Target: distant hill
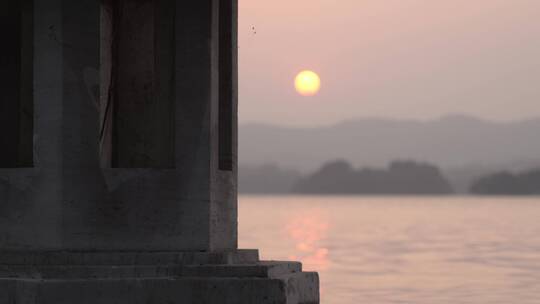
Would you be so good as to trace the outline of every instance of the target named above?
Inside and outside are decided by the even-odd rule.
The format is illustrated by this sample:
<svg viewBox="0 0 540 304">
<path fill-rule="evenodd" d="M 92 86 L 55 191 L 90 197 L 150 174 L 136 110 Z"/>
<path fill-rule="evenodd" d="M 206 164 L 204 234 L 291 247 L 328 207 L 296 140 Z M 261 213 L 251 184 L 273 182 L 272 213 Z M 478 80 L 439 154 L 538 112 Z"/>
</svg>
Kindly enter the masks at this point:
<svg viewBox="0 0 540 304">
<path fill-rule="evenodd" d="M 244 124 L 239 127 L 239 153 L 241 165 L 260 165 L 271 162 L 281 167 L 311 172 L 330 159 L 345 159 L 355 166 L 383 166 L 395 159 L 412 159 L 437 165 L 442 168 L 466 168 L 472 165 L 484 167 L 486 171 L 478 172 L 483 174 L 494 165 L 506 164 L 518 161 L 536 162 L 540 157 L 540 119 L 536 119 L 507 123 L 490 122 L 466 116 L 454 115 L 435 120 L 425 121 L 377 119 L 362 119 L 340 123 L 332 126 L 313 128 L 290 128 L 256 124 Z"/>
<path fill-rule="evenodd" d="M 534 170 L 516 174 L 508 172 L 500 172 L 483 177 L 476 181 L 471 187 L 470 192 L 475 194 L 492 195 L 540 195 L 540 169 Z"/>
<path fill-rule="evenodd" d="M 457 193 L 469 193 L 471 185 L 479 179 L 485 176 L 500 172 L 516 173 L 530 170 L 533 168 L 540 168 L 540 160 L 524 160 L 506 163 L 494 164 L 486 165 L 488 164 L 471 164 L 464 166 L 444 169 L 443 172 L 444 176 L 448 179 Z"/>
<path fill-rule="evenodd" d="M 453 191 L 450 185 L 444 178 L 439 171 L 437 167 L 431 165 L 407 161 L 398 161 L 391 163 L 388 169 L 370 169 L 368 168 L 356 170 L 347 161 L 336 161 L 327 164 L 314 173 L 300 180 L 293 189 L 294 192 L 308 194 L 451 194 Z"/>
</svg>

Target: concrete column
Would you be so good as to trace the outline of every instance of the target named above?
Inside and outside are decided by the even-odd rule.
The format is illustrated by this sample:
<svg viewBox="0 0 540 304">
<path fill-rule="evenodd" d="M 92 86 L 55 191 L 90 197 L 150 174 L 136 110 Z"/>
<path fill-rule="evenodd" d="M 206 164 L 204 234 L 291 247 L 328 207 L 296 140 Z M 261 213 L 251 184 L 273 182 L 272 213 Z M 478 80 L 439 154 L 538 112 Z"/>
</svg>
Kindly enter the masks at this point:
<svg viewBox="0 0 540 304">
<path fill-rule="evenodd" d="M 72 249 L 81 246 L 89 247 L 91 242 L 86 236 L 93 233 L 96 227 L 92 220 L 97 203 L 106 189 L 98 164 L 97 145 L 97 110 L 99 55 L 99 6 L 92 0 L 74 2 L 36 0 L 23 2 L 24 6 L 14 7 L 8 14 L 23 16 L 21 30 L 12 36 L 8 45 L 16 47 L 17 41 L 26 41 L 17 55 L 21 63 L 21 71 L 30 77 L 12 85 L 21 91 L 19 105 L 31 103 L 27 108 L 32 109 L 29 116 L 31 131 L 26 132 L 6 127 L 3 132 L 10 133 L 21 142 L 31 143 L 27 152 L 32 156 L 32 161 L 27 162 L 26 169 L 0 169 L 0 189 L 1 213 L 8 215 L 0 221 L 1 232 L 0 247 L 4 249 L 34 250 Z M 17 105 L 17 99 L 6 100 L 6 104 Z M 23 115 L 28 115 L 28 111 L 23 111 Z M 33 62 L 32 66 L 28 66 L 28 62 Z M 2 75 L 9 78 L 13 75 Z"/>
<path fill-rule="evenodd" d="M 223 248 L 231 245 L 237 246 L 237 147 L 238 79 L 238 51 L 237 29 L 238 25 L 238 0 L 229 0 L 227 1 L 219 1 L 217 12 L 218 16 L 217 28 L 214 28 L 217 38 L 217 42 L 213 59 L 218 68 L 217 75 L 217 85 L 214 89 L 217 95 L 212 114 L 213 118 L 212 130 L 214 135 L 212 139 L 213 150 L 212 157 L 212 169 L 211 232 L 211 244 L 217 248 Z"/>
<path fill-rule="evenodd" d="M 1 197 L 6 213 L 22 215 L 8 221 L 0 221 L 0 227 L 5 225 L 4 236 L 0 241 L 4 248 L 42 250 L 230 250 L 237 247 L 235 171 L 220 172 L 216 162 L 218 146 L 219 8 L 216 1 L 141 1 L 127 0 L 111 2 L 122 3 L 120 20 L 107 20 L 107 2 L 88 0 L 76 2 L 34 0 L 34 49 L 28 56 L 34 59 L 34 132 L 29 136 L 33 140 L 34 162 L 32 169 L 0 169 Z M 112 50 L 106 27 L 116 25 L 116 49 Z M 108 153 L 99 148 L 102 131 L 109 140 Z M 108 92 L 113 95 L 108 113 L 105 105 Z M 21 137 L 9 132 L 5 138 L 12 141 Z M 18 103 L 7 101 L 6 105 L 19 107 Z M 117 73 L 110 77 L 111 65 Z"/>
<path fill-rule="evenodd" d="M 318 303 L 318 274 L 302 272 L 301 264 L 293 262 L 260 262 L 257 250 L 237 250 L 237 0 L 24 0 L 10 2 L 0 14 L 0 33 L 6 45 L 0 51 L 0 85 L 5 94 L 0 97 L 0 143 L 6 147 L 0 154 L 0 304 L 72 304 L 271 303 Z"/>
</svg>

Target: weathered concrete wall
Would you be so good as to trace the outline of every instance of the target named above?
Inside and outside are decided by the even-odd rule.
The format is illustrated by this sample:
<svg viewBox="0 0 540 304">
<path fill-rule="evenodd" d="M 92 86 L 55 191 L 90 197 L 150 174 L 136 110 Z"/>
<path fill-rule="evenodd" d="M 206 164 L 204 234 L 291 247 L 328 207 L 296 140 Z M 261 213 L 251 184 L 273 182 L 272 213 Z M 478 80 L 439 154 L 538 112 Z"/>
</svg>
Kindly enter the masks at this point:
<svg viewBox="0 0 540 304">
<path fill-rule="evenodd" d="M 100 48 L 102 21 L 100 2 L 93 0 L 66 1 L 56 0 L 35 0 L 34 37 L 34 169 L 0 169 L 0 248 L 18 250 L 212 250 L 236 248 L 236 170 L 223 172 L 217 166 L 218 134 L 217 113 L 218 61 L 217 0 L 176 1 L 174 29 L 175 36 L 174 93 L 163 93 L 159 98 L 174 96 L 174 167 L 165 169 L 155 168 L 110 168 L 103 160 L 99 142 L 103 109 L 100 97 L 100 61 L 107 60 Z M 166 84 L 157 80 L 160 91 L 167 92 Z M 156 67 L 168 65 L 158 60 Z M 165 79 L 165 71 L 158 79 Z M 168 26 L 164 21 L 159 27 Z"/>
</svg>

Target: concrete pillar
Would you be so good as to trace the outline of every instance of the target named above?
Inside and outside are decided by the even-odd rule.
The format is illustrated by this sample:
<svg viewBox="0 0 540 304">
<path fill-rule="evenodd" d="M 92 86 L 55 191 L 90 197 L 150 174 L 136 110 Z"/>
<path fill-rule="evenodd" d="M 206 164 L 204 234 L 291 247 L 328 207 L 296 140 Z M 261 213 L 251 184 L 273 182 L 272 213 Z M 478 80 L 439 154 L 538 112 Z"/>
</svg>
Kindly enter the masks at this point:
<svg viewBox="0 0 540 304">
<path fill-rule="evenodd" d="M 11 4 L 0 15 L 0 28 L 6 47 L 0 49 L 0 85 L 3 92 L 0 108 L 1 143 L 6 147 L 0 154 L 0 303 L 127 303 L 314 303 L 318 301 L 317 274 L 301 272 L 301 265 L 293 262 L 269 263 L 259 261 L 257 250 L 237 250 L 237 51 L 237 0 L 77 0 L 25 0 Z"/>
</svg>

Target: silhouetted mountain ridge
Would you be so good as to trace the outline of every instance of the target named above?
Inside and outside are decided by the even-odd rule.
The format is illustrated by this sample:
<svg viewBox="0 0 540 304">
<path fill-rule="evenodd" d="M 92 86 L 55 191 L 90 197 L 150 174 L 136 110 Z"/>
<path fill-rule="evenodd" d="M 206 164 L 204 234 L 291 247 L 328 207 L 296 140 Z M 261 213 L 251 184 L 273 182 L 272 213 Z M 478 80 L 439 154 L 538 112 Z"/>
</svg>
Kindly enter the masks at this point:
<svg viewBox="0 0 540 304">
<path fill-rule="evenodd" d="M 494 164 L 504 164 L 522 160 L 538 160 L 540 153 L 540 142 L 537 137 L 540 132 L 540 119 L 533 119 L 511 122 L 493 122 L 462 115 L 450 115 L 434 120 L 424 121 L 383 119 L 371 118 L 345 121 L 335 125 L 313 128 L 293 128 L 260 124 L 241 124 L 240 129 L 240 140 L 239 145 L 240 163 L 246 165 L 260 165 L 266 163 L 274 163 L 283 168 L 290 168 L 307 172 L 312 171 L 331 159 L 345 159 L 356 166 L 372 166 L 380 167 L 396 159 L 410 159 L 435 164 L 442 168 L 450 168 L 468 166 L 472 164 L 487 166 Z"/>
</svg>

